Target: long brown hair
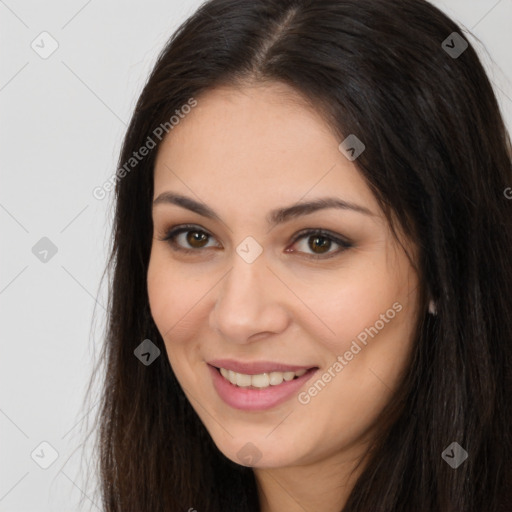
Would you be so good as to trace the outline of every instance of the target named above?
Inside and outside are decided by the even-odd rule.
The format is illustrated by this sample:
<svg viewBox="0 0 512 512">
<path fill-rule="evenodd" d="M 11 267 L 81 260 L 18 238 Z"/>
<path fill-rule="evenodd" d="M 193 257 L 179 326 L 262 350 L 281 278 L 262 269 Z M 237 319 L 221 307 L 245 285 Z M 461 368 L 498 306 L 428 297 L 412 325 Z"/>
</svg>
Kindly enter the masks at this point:
<svg viewBox="0 0 512 512">
<path fill-rule="evenodd" d="M 114 231 L 108 268 L 110 279 L 107 330 L 101 358 L 94 374 L 104 376 L 98 422 L 97 462 L 105 512 L 260 511 L 253 470 L 228 460 L 217 448 L 185 396 L 165 356 L 165 346 L 150 314 L 146 279 L 152 239 L 153 166 L 161 139 L 155 136 L 155 129 L 168 121 L 187 102 L 218 85 L 242 86 L 250 82 L 283 82 L 295 88 L 322 114 L 342 140 L 350 133 L 364 141 L 366 149 L 355 162 L 391 222 L 398 222 L 419 248 L 418 267 L 423 288 L 436 300 L 437 316 L 424 312 L 410 363 L 401 385 L 387 410 L 399 411 L 398 417 L 376 438 L 373 453 L 342 511 L 495 512 L 507 484 L 505 479 L 512 452 L 511 428 L 512 280 L 512 204 L 504 190 L 512 186 L 511 145 L 492 87 L 471 43 L 457 56 L 447 48 L 455 48 L 454 31 L 466 39 L 460 27 L 425 0 L 209 0 L 176 31 L 162 51 L 136 105 L 123 144 L 116 181 Z M 442 459 L 441 452 L 455 440 L 469 453 L 467 460 L 455 470 Z M 162 351 L 151 365 L 142 364 L 133 351 L 148 338 Z M 134 153 L 147 144 L 149 136 L 157 146 L 130 168 L 125 167 Z"/>
</svg>

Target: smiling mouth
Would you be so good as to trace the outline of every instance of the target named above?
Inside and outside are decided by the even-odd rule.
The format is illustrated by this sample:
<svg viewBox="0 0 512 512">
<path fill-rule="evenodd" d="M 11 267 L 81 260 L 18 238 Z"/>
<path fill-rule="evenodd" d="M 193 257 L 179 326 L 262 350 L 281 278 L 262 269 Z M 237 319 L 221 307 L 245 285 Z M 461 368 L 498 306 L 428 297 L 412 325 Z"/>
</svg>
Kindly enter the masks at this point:
<svg viewBox="0 0 512 512">
<path fill-rule="evenodd" d="M 280 372 L 278 371 L 258 374 L 254 375 L 244 374 L 221 368 L 214 367 L 222 376 L 222 377 L 236 387 L 251 389 L 263 389 L 278 386 L 285 382 L 296 380 L 308 373 L 315 371 L 319 368 L 317 367 L 308 369 L 303 369 L 296 371 Z"/>
</svg>

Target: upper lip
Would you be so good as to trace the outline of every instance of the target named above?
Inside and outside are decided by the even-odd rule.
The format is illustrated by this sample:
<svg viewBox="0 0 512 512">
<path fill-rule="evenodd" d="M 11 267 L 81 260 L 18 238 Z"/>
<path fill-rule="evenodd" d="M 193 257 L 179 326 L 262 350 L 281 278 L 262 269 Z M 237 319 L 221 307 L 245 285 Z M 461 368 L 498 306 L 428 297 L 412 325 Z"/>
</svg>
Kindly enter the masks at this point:
<svg viewBox="0 0 512 512">
<path fill-rule="evenodd" d="M 277 362 L 265 361 L 242 362 L 230 359 L 215 359 L 207 362 L 208 364 L 217 368 L 222 368 L 243 374 L 254 375 L 265 373 L 269 373 L 273 371 L 284 372 L 290 371 L 295 372 L 303 369 L 308 370 L 312 368 L 317 368 L 314 366 L 310 366 L 290 365 Z"/>
</svg>

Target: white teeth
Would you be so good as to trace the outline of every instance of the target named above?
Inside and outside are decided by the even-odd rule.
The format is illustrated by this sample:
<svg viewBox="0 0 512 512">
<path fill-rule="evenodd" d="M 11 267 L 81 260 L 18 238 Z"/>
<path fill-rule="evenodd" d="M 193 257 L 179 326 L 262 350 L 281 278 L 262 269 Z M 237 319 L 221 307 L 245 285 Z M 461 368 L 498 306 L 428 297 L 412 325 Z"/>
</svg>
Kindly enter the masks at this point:
<svg viewBox="0 0 512 512">
<path fill-rule="evenodd" d="M 247 387 L 252 386 L 258 388 L 266 388 L 270 386 L 275 386 L 280 384 L 284 381 L 290 381 L 305 374 L 307 370 L 303 369 L 296 372 L 273 372 L 254 375 L 241 374 L 233 371 L 220 368 L 220 372 L 222 376 L 238 387 Z"/>
<path fill-rule="evenodd" d="M 235 377 L 235 384 L 238 386 L 242 387 L 246 387 L 251 385 L 251 377 L 252 376 L 243 374 L 232 372 L 229 373 L 234 373 Z"/>
<path fill-rule="evenodd" d="M 270 386 L 270 382 L 269 375 L 265 373 L 264 374 L 260 374 L 251 376 L 251 385 L 254 387 L 260 388 L 264 388 Z"/>
<path fill-rule="evenodd" d="M 278 385 L 282 383 L 284 379 L 284 375 L 282 373 L 278 372 L 271 372 L 269 375 L 270 386 L 271 385 Z"/>
</svg>

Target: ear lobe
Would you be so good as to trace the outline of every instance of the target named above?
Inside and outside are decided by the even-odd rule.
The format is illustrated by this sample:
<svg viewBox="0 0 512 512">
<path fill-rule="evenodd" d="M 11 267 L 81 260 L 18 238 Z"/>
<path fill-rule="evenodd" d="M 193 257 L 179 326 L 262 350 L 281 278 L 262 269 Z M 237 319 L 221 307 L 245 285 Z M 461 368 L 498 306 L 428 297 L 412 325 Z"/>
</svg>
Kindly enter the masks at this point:
<svg viewBox="0 0 512 512">
<path fill-rule="evenodd" d="M 437 315 L 437 309 L 434 301 L 432 299 L 429 303 L 429 307 L 428 309 L 429 313 L 433 315 Z"/>
</svg>

